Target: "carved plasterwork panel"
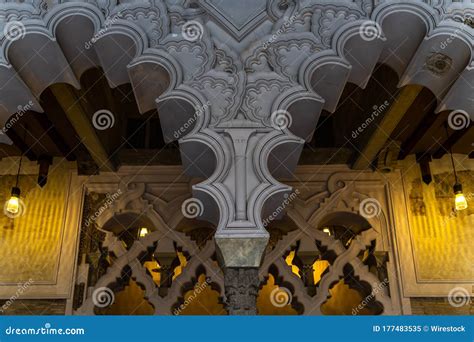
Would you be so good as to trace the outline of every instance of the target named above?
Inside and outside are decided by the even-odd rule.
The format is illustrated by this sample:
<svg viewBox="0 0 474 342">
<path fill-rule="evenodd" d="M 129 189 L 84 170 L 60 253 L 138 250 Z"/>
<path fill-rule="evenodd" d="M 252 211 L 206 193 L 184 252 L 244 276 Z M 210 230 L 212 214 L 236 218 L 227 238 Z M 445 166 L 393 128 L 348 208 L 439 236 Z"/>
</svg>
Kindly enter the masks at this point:
<svg viewBox="0 0 474 342">
<path fill-rule="evenodd" d="M 321 8 L 317 8 L 314 12 L 312 23 L 312 30 L 315 34 L 320 44 L 327 48 L 330 47 L 333 34 L 342 25 L 348 22 L 360 19 L 364 15 L 359 11 L 349 9 L 345 7 L 333 6 L 326 6 Z"/>
<path fill-rule="evenodd" d="M 271 127 L 270 115 L 273 102 L 281 93 L 292 88 L 292 84 L 285 78 L 275 73 L 269 72 L 258 72 L 249 75 L 243 103 L 242 106 L 242 110 L 245 114 L 247 118 L 253 121 L 259 122 L 267 126 Z"/>
<path fill-rule="evenodd" d="M 275 43 L 271 45 L 270 54 L 272 60 L 272 64 L 279 74 L 282 74 L 286 76 L 293 82 L 297 82 L 299 67 L 303 62 L 305 60 L 312 55 L 320 51 L 320 47 L 315 38 L 308 34 L 308 38 L 295 41 L 291 35 L 287 35 Z"/>
<path fill-rule="evenodd" d="M 211 124 L 214 125 L 231 118 L 235 115 L 236 109 L 239 107 L 243 89 L 244 77 L 242 73 L 231 74 L 226 72 L 221 72 L 214 70 L 212 70 L 204 75 L 193 80 L 191 84 L 194 88 L 199 89 L 207 98 L 212 99 L 212 109 L 211 107 L 212 119 Z"/>
<path fill-rule="evenodd" d="M 120 184 L 103 182 L 108 178 L 99 176 L 96 184 L 92 179 L 86 186 L 92 192 L 90 198 L 98 198 L 95 202 L 102 203 L 101 198 L 108 197 L 104 194 L 120 192 L 107 206 L 101 205 L 100 215 L 96 215 L 93 226 L 103 237 L 101 245 L 112 257 L 111 264 L 97 280 L 86 279 L 92 275 L 78 271 L 78 282 L 89 284 L 86 295 L 75 310 L 75 314 L 99 314 L 104 308 L 97 307 L 94 301 L 94 290 L 107 288 L 111 291 L 119 291 L 128 284 L 122 284 L 124 271 L 143 289 L 144 297 L 153 308 L 153 313 L 171 315 L 179 303 L 184 285 L 190 283 L 203 272 L 208 277 L 210 287 L 219 292 L 223 291 L 223 274 L 215 260 L 215 243 L 208 229 L 202 228 L 202 223 L 184 219 L 181 209 L 182 202 L 190 196 L 189 178 L 176 179 L 176 167 L 167 172 L 175 180 L 171 186 L 167 177 L 145 176 L 139 177 L 136 181 L 128 183 L 129 176 L 122 175 Z M 172 282 L 164 289 L 165 284 L 157 283 L 147 267 L 144 256 L 151 252 L 155 259 L 162 264 L 157 270 L 164 270 L 167 262 L 176 265 L 171 259 L 185 258 L 187 262 L 176 271 Z M 150 233 L 126 248 L 124 244 L 114 232 L 108 230 L 111 223 L 125 229 L 132 227 L 134 222 L 148 222 Z M 80 258 L 79 270 L 94 268 L 91 258 Z M 121 223 L 124 214 L 128 218 Z M 198 229 L 193 231 L 193 225 Z"/>
<path fill-rule="evenodd" d="M 213 18 L 227 29 L 236 39 L 240 40 L 246 36 L 251 31 L 264 21 L 266 20 L 268 16 L 266 12 L 267 4 L 267 0 L 245 0 L 241 1 L 227 0 L 204 0 L 200 4 Z"/>
<path fill-rule="evenodd" d="M 166 7 L 158 2 L 146 3 L 146 2 L 132 8 L 131 9 L 129 4 L 125 3 L 115 8 L 111 15 L 111 21 L 116 17 L 134 22 L 143 29 L 149 39 L 150 47 L 157 47 L 163 38 L 167 36 L 169 32 L 169 21 L 166 15 Z"/>
<path fill-rule="evenodd" d="M 274 277 L 276 286 L 285 286 L 292 291 L 293 298 L 292 307 L 300 314 L 321 314 L 320 306 L 327 301 L 332 283 L 344 275 L 345 265 L 350 264 L 354 271 L 354 277 L 377 289 L 375 296 L 378 303 L 384 307 L 385 313 L 393 313 L 393 304 L 386 291 L 378 289 L 378 273 L 372 273 L 366 265 L 357 258 L 360 253 L 371 247 L 384 231 L 374 220 L 374 229 L 367 230 L 355 238 L 349 246 L 344 246 L 337 240 L 316 229 L 318 218 L 334 212 L 348 212 L 359 216 L 358 206 L 361 198 L 368 197 L 360 193 L 362 187 L 350 188 L 351 181 L 344 182 L 339 179 L 349 176 L 341 174 L 330 180 L 333 171 L 328 173 L 320 172 L 317 177 L 325 177 L 325 182 L 321 179 L 314 182 L 308 179 L 308 188 L 301 198 L 292 196 L 288 208 L 288 219 L 292 221 L 291 228 L 286 224 L 281 228 L 270 229 L 271 237 L 263 263 L 257 275 L 251 277 L 257 282 L 237 283 L 232 280 L 245 279 L 246 275 L 238 276 L 232 271 L 228 275 L 229 299 L 224 297 L 224 274 L 220 269 L 215 258 L 215 243 L 207 228 L 202 228 L 200 223 L 193 229 L 191 220 L 183 221 L 180 205 L 183 199 L 189 197 L 189 186 L 185 185 L 187 181 L 183 179 L 173 184 L 162 183 L 157 176 L 138 177 L 134 182 L 126 185 L 128 177 L 122 177 L 123 184 L 104 183 L 105 178 L 98 176 L 96 185 L 93 181 L 87 186 L 96 193 L 101 193 L 96 202 L 115 189 L 129 189 L 104 211 L 98 219 L 95 228 L 101 230 L 114 215 L 134 212 L 138 215 L 145 215 L 153 224 L 151 233 L 127 250 L 112 233 L 106 231 L 103 246 L 115 256 L 112 264 L 93 287 L 89 288 L 82 304 L 75 313 L 84 314 L 96 312 L 91 296 L 95 289 L 113 286 L 121 276 L 121 272 L 126 268 L 132 279 L 144 290 L 144 298 L 153 306 L 155 314 L 173 314 L 173 310 L 180 306 L 187 284 L 193 284 L 196 277 L 204 273 L 209 279 L 213 290 L 220 291 L 222 304 L 226 302 L 228 309 L 235 310 L 248 304 L 248 296 L 239 297 L 242 291 L 249 291 L 253 296 L 257 296 L 258 289 L 265 284 L 269 272 Z M 296 254 L 305 260 L 303 256 L 318 255 L 321 248 L 334 254 L 331 271 L 323 275 L 317 286 L 316 296 L 308 294 L 306 286 L 287 263 L 285 259 L 289 252 L 301 244 L 302 239 L 309 239 L 304 254 Z M 187 262 L 165 293 L 160 290 L 140 259 L 144 252 L 151 249 L 155 255 L 164 255 L 166 244 L 160 243 L 164 238 L 172 240 L 174 245 L 186 256 Z M 303 219 L 297 208 L 315 208 L 307 221 Z M 161 171 L 162 174 L 175 174 L 176 172 Z M 339 193 L 348 187 L 346 193 Z M 307 177 L 314 173 L 305 173 Z M 383 264 L 380 264 L 381 269 L 385 269 Z"/>
<path fill-rule="evenodd" d="M 209 69 L 212 62 L 213 56 L 209 49 L 207 49 L 206 44 L 201 42 L 191 42 L 184 40 L 179 36 L 174 37 L 172 36 L 166 39 L 164 43 L 168 52 L 172 56 L 175 58 L 183 65 L 184 81 L 190 81 L 203 74 Z"/>
<path fill-rule="evenodd" d="M 386 314 L 396 312 L 398 305 L 388 294 L 397 276 L 393 268 L 385 263 L 379 264 L 374 262 L 370 269 L 366 263 L 369 259 L 358 259 L 359 254 L 370 255 L 369 250 L 375 246 L 376 250 L 382 251 L 388 246 L 383 242 L 387 237 L 387 210 L 382 204 L 383 183 L 375 177 L 355 180 L 355 174 L 349 172 L 334 173 L 322 171 L 317 176 L 300 168 L 297 174 L 300 181 L 301 195 L 296 197 L 288 207 L 288 215 L 298 228 L 285 234 L 274 231 L 272 247 L 267 250 L 259 275 L 264 278 L 270 271 L 278 285 L 291 293 L 292 307 L 299 312 L 308 315 L 322 314 L 321 307 L 329 298 L 333 284 L 346 276 L 349 268 L 353 269 L 353 276 L 359 284 L 368 284 L 372 287 L 376 305 Z M 327 217 L 335 217 L 348 214 L 353 218 L 360 217 L 363 221 L 366 214 L 361 208 L 361 201 L 371 198 L 376 192 L 381 211 L 366 220 L 373 227 L 357 235 L 349 244 L 344 244 L 335 236 L 329 236 L 321 230 Z M 303 274 L 304 270 L 313 264 L 319 258 L 330 261 L 331 267 L 321 275 L 315 286 L 308 286 L 304 279 L 308 276 Z M 296 252 L 292 265 L 289 266 L 287 257 L 291 250 Z M 357 218 L 351 223 L 356 225 Z"/>
</svg>

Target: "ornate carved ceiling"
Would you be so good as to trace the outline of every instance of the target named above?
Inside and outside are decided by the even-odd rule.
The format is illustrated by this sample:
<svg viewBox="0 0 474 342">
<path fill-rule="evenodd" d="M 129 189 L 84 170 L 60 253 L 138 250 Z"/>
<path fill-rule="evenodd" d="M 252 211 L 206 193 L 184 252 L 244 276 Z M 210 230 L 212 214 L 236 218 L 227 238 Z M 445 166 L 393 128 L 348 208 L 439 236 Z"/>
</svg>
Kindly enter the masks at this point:
<svg viewBox="0 0 474 342">
<path fill-rule="evenodd" d="M 42 111 L 36 99 L 48 85 L 61 81 L 79 87 L 78 79 L 88 67 L 103 66 L 111 87 L 134 81 L 137 71 L 132 67 L 159 64 L 170 77 L 169 91 L 185 83 L 193 87 L 201 83 L 203 93 L 212 91 L 206 85 L 212 78 L 215 88 L 224 95 L 212 111 L 211 119 L 218 121 L 246 106 L 241 112 L 250 113 L 252 121 L 261 121 L 252 106 L 265 105 L 251 100 L 241 104 L 229 94 L 252 95 L 250 84 L 271 79 L 281 93 L 286 88 L 301 86 L 300 92 L 319 94 L 312 99 L 324 103 L 324 109 L 333 110 L 346 80 L 364 87 L 376 62 L 384 62 L 396 70 L 402 81 L 400 85 L 420 83 L 429 88 L 440 100 L 440 108 L 471 110 L 468 103 L 460 103 L 463 92 L 460 84 L 449 92 L 443 85 L 453 83 L 465 68 L 462 79 L 470 79 L 472 38 L 472 28 L 459 22 L 467 22 L 474 10 L 471 5 L 444 1 L 395 3 L 384 1 L 374 7 L 373 1 L 253 1 L 248 7 L 233 1 L 207 1 L 199 2 L 170 0 L 166 1 L 88 2 L 77 1 L 61 3 L 44 1 L 4 2 L 0 9 L 4 34 L 2 41 L 2 79 L 8 82 L 8 87 L 2 87 L 2 124 L 21 105 L 33 100 L 33 110 Z M 151 88 L 135 84 L 135 93 L 142 112 L 154 106 L 154 101 L 160 94 L 152 94 Z M 434 58 L 447 61 L 450 69 L 433 69 Z M 410 47 L 398 50 L 406 32 L 410 32 Z M 46 65 L 33 51 L 40 51 L 45 60 L 55 60 L 54 65 Z M 198 35 L 187 40 L 182 37 L 195 29 Z M 367 33 L 369 37 L 360 37 L 358 33 Z M 395 23 L 407 23 L 402 28 Z M 325 71 L 330 66 L 332 74 Z"/>
<path fill-rule="evenodd" d="M 32 111 L 44 112 L 37 98 L 51 85 L 65 83 L 79 89 L 81 77 L 87 69 L 101 67 L 111 88 L 131 83 L 141 113 L 158 108 L 165 141 L 179 141 L 184 167 L 188 175 L 208 179 L 194 187 L 194 196 L 206 207 L 202 216 L 218 225 L 216 239 L 228 266 L 256 266 L 269 237 L 261 222 L 261 215 L 272 211 L 292 189 L 274 180 L 291 175 L 297 163 L 304 142 L 311 139 L 322 110 L 334 111 L 347 81 L 362 88 L 366 86 L 377 63 L 385 63 L 400 76 L 399 86 L 421 85 L 431 90 L 439 102 L 438 111 L 455 110 L 474 115 L 472 96 L 474 73 L 472 54 L 474 30 L 466 21 L 474 13 L 472 4 L 443 1 L 276 1 L 187 1 L 183 0 L 111 1 L 50 1 L 29 0 L 21 3 L 4 1 L 0 7 L 2 31 L 0 69 L 0 121 L 3 126 L 19 106 L 31 103 Z M 236 246 L 240 246 L 242 258 L 234 259 Z"/>
<path fill-rule="evenodd" d="M 269 18 L 266 10 L 267 2 L 266 0 L 247 0 L 241 1 L 223 0 L 204 0 L 198 4 L 217 22 L 228 30 L 237 40 L 241 40 L 250 32 L 256 29 L 261 24 Z"/>
</svg>

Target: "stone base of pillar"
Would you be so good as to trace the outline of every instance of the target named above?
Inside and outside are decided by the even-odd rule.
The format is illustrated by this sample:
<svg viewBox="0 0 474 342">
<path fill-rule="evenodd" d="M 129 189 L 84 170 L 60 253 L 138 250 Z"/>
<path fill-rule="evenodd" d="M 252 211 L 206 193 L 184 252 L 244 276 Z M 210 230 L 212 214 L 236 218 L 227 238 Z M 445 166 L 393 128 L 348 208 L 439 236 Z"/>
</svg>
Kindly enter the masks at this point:
<svg viewBox="0 0 474 342">
<path fill-rule="evenodd" d="M 257 315 L 256 303 L 259 287 L 258 268 L 226 268 L 225 273 L 225 286 L 226 304 L 229 315 Z"/>
</svg>

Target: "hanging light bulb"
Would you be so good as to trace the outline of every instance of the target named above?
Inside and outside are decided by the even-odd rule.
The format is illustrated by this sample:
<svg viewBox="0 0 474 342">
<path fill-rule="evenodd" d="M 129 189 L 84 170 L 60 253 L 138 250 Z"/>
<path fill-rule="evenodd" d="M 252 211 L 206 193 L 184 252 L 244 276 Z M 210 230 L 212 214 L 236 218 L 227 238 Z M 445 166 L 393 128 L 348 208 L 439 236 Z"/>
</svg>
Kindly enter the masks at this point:
<svg viewBox="0 0 474 342">
<path fill-rule="evenodd" d="M 23 152 L 20 158 L 16 179 L 15 185 L 16 186 L 12 187 L 11 193 L 11 197 L 6 201 L 4 209 L 6 215 L 12 218 L 16 217 L 20 212 L 21 208 L 20 207 L 21 203 L 20 202 L 20 189 L 18 185 L 19 183 L 19 179 L 21 168 L 23 156 Z M 26 127 L 25 129 L 25 137 L 26 135 Z"/>
<path fill-rule="evenodd" d="M 144 227 L 143 227 L 139 229 L 139 237 L 142 238 L 149 234 L 149 232 L 148 228 Z"/>
<path fill-rule="evenodd" d="M 453 188 L 455 196 L 455 210 L 460 211 L 464 210 L 468 208 L 468 204 L 466 199 L 463 193 L 462 185 L 458 180 L 456 169 L 454 161 L 452 148 L 450 147 L 449 151 L 450 153 L 451 161 L 453 169 L 455 181 Z M 445 126 L 447 138 L 449 138 L 448 125 L 446 122 Z"/>
<path fill-rule="evenodd" d="M 11 214 L 14 215 L 18 214 L 20 209 L 20 189 L 16 186 L 12 188 L 11 195 L 10 199 L 7 201 L 6 206 L 6 211 Z"/>
<path fill-rule="evenodd" d="M 331 232 L 329 228 L 324 228 L 323 231 L 325 233 L 330 236 L 331 236 Z"/>
<path fill-rule="evenodd" d="M 455 199 L 455 207 L 457 211 L 460 211 L 464 210 L 468 208 L 468 204 L 466 199 L 463 193 L 462 184 L 456 183 L 453 188 L 454 189 Z"/>
</svg>

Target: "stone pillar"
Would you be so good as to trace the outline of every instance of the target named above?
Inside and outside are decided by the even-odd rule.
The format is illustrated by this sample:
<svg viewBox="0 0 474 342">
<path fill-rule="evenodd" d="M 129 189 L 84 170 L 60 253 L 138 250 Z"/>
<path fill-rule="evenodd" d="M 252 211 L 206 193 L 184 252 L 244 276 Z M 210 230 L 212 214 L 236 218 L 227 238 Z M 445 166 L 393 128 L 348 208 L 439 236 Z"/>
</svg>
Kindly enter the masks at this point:
<svg viewBox="0 0 474 342">
<path fill-rule="evenodd" d="M 301 273 L 302 279 L 304 283 L 307 288 L 308 294 L 313 297 L 316 293 L 316 287 L 314 283 L 314 274 L 313 263 L 303 263 L 301 270 L 302 271 Z"/>
<path fill-rule="evenodd" d="M 257 313 L 256 303 L 259 287 L 258 268 L 225 268 L 225 286 L 226 304 L 229 315 L 256 315 Z"/>
<path fill-rule="evenodd" d="M 166 237 L 159 241 L 158 245 L 154 253 L 154 257 L 157 261 L 160 266 L 160 283 L 159 292 L 160 296 L 166 296 L 168 290 L 171 286 L 172 282 L 172 278 L 176 262 L 177 257 L 173 241 Z"/>
<path fill-rule="evenodd" d="M 285 53 L 284 61 L 288 61 L 288 65 L 272 65 L 269 56 L 263 56 L 260 50 L 256 51 L 255 57 L 245 57 L 245 63 L 240 57 L 241 52 L 222 44 L 208 60 L 216 60 L 215 67 L 203 64 L 203 55 L 190 56 L 205 51 L 216 44 L 210 40 L 208 45 L 201 45 L 208 37 L 204 34 L 198 41 L 192 42 L 177 38 L 167 46 L 169 51 L 181 51 L 185 45 L 189 52 L 184 59 L 182 54 L 175 55 L 176 63 L 186 62 L 178 86 L 149 103 L 145 98 L 142 107 L 158 105 L 164 140 L 168 142 L 178 140 L 182 157 L 183 169 L 188 177 L 206 179 L 192 186 L 193 199 L 184 204 L 183 211 L 190 202 L 198 209 L 193 218 L 210 222 L 217 227 L 214 237 L 219 263 L 226 273 L 225 282 L 226 296 L 230 314 L 256 314 L 255 304 L 258 288 L 257 270 L 261 264 L 269 238 L 263 220 L 268 217 L 279 219 L 283 217 L 288 196 L 293 189 L 277 180 L 292 177 L 305 142 L 310 140 L 325 102 L 323 98 L 306 87 L 292 81 L 300 78 L 298 68 L 292 77 L 280 70 L 294 70 L 294 60 L 299 60 L 303 50 L 296 48 Z"/>
<path fill-rule="evenodd" d="M 304 283 L 307 288 L 308 294 L 312 296 L 316 295 L 316 288 L 314 280 L 314 272 L 313 265 L 315 261 L 319 258 L 320 254 L 316 247 L 315 242 L 311 239 L 305 236 L 300 240 L 300 244 L 295 259 L 299 261 L 300 263 L 301 276 Z"/>
<path fill-rule="evenodd" d="M 171 287 L 174 268 L 170 264 L 166 264 L 160 263 L 160 270 L 159 268 L 160 276 L 160 280 L 159 295 L 163 297 L 167 295 L 167 290 Z"/>
<path fill-rule="evenodd" d="M 262 217 L 274 216 L 282 211 L 284 201 L 291 188 L 273 179 L 279 174 L 271 174 L 269 170 L 275 170 L 279 160 L 285 160 L 286 156 L 273 151 L 289 141 L 293 144 L 289 148 L 292 152 L 295 146 L 301 147 L 303 141 L 299 138 L 290 136 L 278 130 L 263 127 L 255 128 L 256 124 L 243 120 L 233 122 L 231 127 L 222 130 L 214 140 L 220 144 L 216 150 L 222 150 L 221 163 L 215 168 L 220 170 L 219 175 L 213 175 L 213 182 L 207 181 L 193 186 L 193 194 L 196 201 L 202 204 L 203 209 L 200 218 L 209 220 L 217 225 L 215 240 L 219 262 L 225 273 L 225 289 L 229 313 L 240 315 L 256 314 L 255 304 L 259 285 L 258 270 L 263 258 L 270 237 L 263 224 Z M 191 143 L 181 142 L 182 147 L 189 153 L 200 146 L 192 141 Z M 291 166 L 284 166 L 293 169 L 297 162 L 296 158 Z M 200 163 L 200 159 L 194 159 L 194 165 Z M 205 165 L 200 164 L 200 170 L 204 169 Z"/>
</svg>

